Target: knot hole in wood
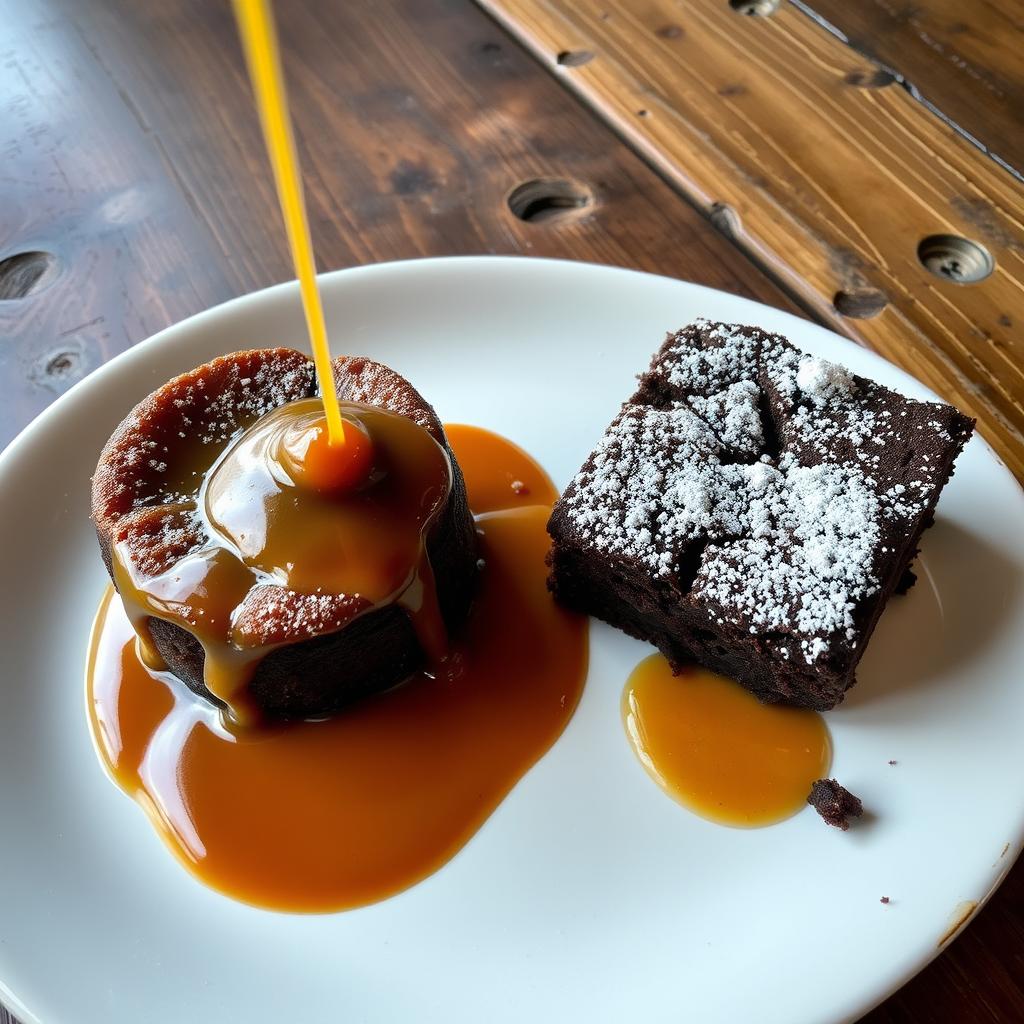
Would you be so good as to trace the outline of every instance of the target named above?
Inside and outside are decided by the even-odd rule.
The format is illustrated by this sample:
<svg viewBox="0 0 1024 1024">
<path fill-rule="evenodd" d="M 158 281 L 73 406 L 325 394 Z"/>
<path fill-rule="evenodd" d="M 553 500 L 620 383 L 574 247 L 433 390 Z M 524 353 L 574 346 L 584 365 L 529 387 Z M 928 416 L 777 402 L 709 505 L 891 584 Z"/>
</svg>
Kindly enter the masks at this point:
<svg viewBox="0 0 1024 1024">
<path fill-rule="evenodd" d="M 868 89 L 878 89 L 887 87 L 897 82 L 897 76 L 882 68 L 878 68 L 871 71 L 863 69 L 855 69 L 846 73 L 843 80 L 846 84 L 856 87 Z"/>
<path fill-rule="evenodd" d="M 32 363 L 28 370 L 28 380 L 38 387 L 60 394 L 84 376 L 96 362 L 95 358 L 90 359 L 87 346 L 80 340 L 63 339 L 59 345 L 44 352 Z"/>
<path fill-rule="evenodd" d="M 506 201 L 511 212 L 520 220 L 530 223 L 546 223 L 578 217 L 593 204 L 594 199 L 592 191 L 585 184 L 567 179 L 549 178 L 538 178 L 521 183 L 510 192 Z"/>
<path fill-rule="evenodd" d="M 834 308 L 841 314 L 847 317 L 857 319 L 870 319 L 880 314 L 886 307 L 888 303 L 888 298 L 881 290 L 870 288 L 856 288 L 848 290 L 841 290 L 836 293 L 833 299 Z"/>
<path fill-rule="evenodd" d="M 708 210 L 708 216 L 713 226 L 728 238 L 734 241 L 739 240 L 742 230 L 741 220 L 739 215 L 733 207 L 723 202 L 714 202 Z"/>
<path fill-rule="evenodd" d="M 780 5 L 780 0 L 729 0 L 729 5 L 733 11 L 747 16 L 766 17 L 775 13 Z"/>
<path fill-rule="evenodd" d="M 563 50 L 557 54 L 556 61 L 558 65 L 569 67 L 577 67 L 585 64 L 594 59 L 594 55 L 591 51 L 583 50 Z"/>
<path fill-rule="evenodd" d="M 43 251 L 26 251 L 9 256 L 0 261 L 0 300 L 13 300 L 22 299 L 48 285 L 58 271 L 58 261 L 54 255 Z"/>
</svg>

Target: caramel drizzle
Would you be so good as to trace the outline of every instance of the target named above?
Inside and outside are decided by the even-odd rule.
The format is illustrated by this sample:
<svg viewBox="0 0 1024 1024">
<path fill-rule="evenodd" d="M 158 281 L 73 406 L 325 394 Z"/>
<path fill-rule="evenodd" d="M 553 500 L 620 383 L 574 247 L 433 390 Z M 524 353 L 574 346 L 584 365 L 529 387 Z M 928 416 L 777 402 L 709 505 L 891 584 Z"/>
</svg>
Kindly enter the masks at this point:
<svg viewBox="0 0 1024 1024">
<path fill-rule="evenodd" d="M 365 425 L 381 457 L 368 486 L 352 494 L 324 497 L 287 484 L 268 447 L 288 422 L 323 414 L 318 399 L 302 399 L 273 411 L 227 443 L 206 468 L 196 498 L 166 504 L 168 516 L 188 511 L 202 522 L 207 541 L 156 575 L 147 576 L 134 565 L 130 539 L 113 546 L 113 578 L 137 638 L 139 658 L 153 671 L 168 668 L 152 636 L 151 619 L 161 619 L 186 629 L 204 649 L 204 684 L 240 726 L 254 724 L 260 715 L 247 690 L 261 661 L 276 648 L 309 636 L 336 632 L 370 611 L 394 604 L 405 610 L 429 663 L 435 665 L 446 655 L 447 639 L 426 546 L 426 534 L 444 506 L 452 486 L 452 466 L 446 451 L 421 427 L 402 416 L 358 403 L 342 403 L 343 413 Z M 314 611 L 293 611 L 293 627 L 307 630 L 298 635 L 260 636 L 245 610 L 258 595 L 268 603 L 297 601 Z M 253 594 L 258 588 L 275 588 L 264 595 Z"/>
</svg>

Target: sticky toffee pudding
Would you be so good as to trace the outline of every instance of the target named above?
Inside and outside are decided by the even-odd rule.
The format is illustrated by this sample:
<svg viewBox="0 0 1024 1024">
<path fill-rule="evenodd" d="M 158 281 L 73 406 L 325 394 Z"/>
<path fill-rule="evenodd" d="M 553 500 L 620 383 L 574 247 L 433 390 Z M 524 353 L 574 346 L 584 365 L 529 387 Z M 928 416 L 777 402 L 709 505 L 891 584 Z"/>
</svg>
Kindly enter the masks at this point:
<svg viewBox="0 0 1024 1024">
<path fill-rule="evenodd" d="M 312 458 L 323 417 L 311 363 L 298 352 L 273 348 L 225 356 L 172 380 L 139 404 L 117 428 L 101 456 L 94 479 L 92 504 L 101 552 L 140 641 L 141 656 L 151 669 L 165 668 L 244 724 L 268 717 L 306 717 L 327 714 L 360 697 L 389 687 L 444 656 L 447 631 L 458 629 L 471 600 L 476 572 L 476 537 L 462 477 L 435 413 L 406 380 L 380 364 L 360 358 L 335 361 L 334 374 L 342 410 L 365 463 L 346 484 L 321 478 L 339 469 Z M 345 444 L 341 472 L 352 474 L 350 445 Z"/>
<path fill-rule="evenodd" d="M 486 430 L 459 425 L 434 447 L 447 454 L 461 512 L 450 521 L 461 528 L 467 498 L 479 511 L 469 543 L 437 545 L 428 527 L 425 550 L 472 552 L 472 567 L 457 588 L 446 582 L 440 564 L 418 574 L 424 585 L 459 595 L 453 611 L 442 612 L 444 651 L 429 651 L 417 641 L 414 620 L 430 600 L 393 602 L 390 615 L 405 620 L 402 629 L 369 629 L 347 644 L 328 632 L 275 647 L 240 648 L 239 660 L 263 657 L 252 674 L 251 704 L 259 713 L 257 721 L 239 720 L 211 702 L 197 657 L 189 691 L 173 671 L 144 665 L 127 607 L 114 591 L 103 601 L 94 631 L 88 674 L 90 719 L 99 754 L 112 778 L 146 810 L 157 831 L 186 867 L 210 886 L 256 905 L 303 911 L 339 910 L 386 898 L 432 873 L 462 847 L 523 774 L 554 742 L 575 710 L 587 670 L 586 622 L 552 603 L 545 585 L 546 521 L 557 493 L 540 467 L 521 450 Z M 235 423 L 223 451 L 253 451 L 278 432 L 280 405 L 259 420 Z M 321 530 L 330 539 L 320 557 L 324 572 L 300 581 L 330 594 L 346 539 Z M 163 642 L 162 623 L 192 638 L 190 621 L 153 618 L 142 633 L 156 636 L 159 656 L 170 666 L 177 650 Z M 288 651 L 296 683 L 274 698 L 274 678 L 260 666 Z M 355 702 L 349 680 L 371 660 L 386 667 L 387 675 Z M 427 521 L 434 503 L 431 447 L 416 435 L 423 461 L 411 478 L 424 473 L 432 487 L 411 489 L 426 496 L 419 514 Z M 364 424 L 377 454 L 390 444 L 369 409 L 345 407 L 347 416 Z M 398 636 L 407 647 L 400 660 L 386 643 L 370 658 L 359 645 Z M 318 719 L 295 717 L 296 699 L 331 694 L 316 704 Z M 161 562 L 134 567 L 135 578 L 146 584 L 145 568 L 174 573 L 170 548 Z M 362 377 L 396 383 L 378 364 L 359 363 Z M 240 529 L 232 526 L 223 546 L 251 573 L 238 551 Z M 246 475 L 231 471 L 239 502 L 249 492 Z M 285 607 L 300 607 L 301 592 L 275 582 L 276 594 L 297 594 Z M 336 695 L 347 704 L 338 714 L 321 717 Z M 424 409 L 403 387 L 405 413 Z M 468 496 L 455 456 L 466 453 Z M 344 619 L 338 633 L 351 635 L 361 618 Z M 186 564 L 195 555 L 184 545 L 172 550 Z M 279 493 L 272 487 L 263 511 L 275 508 Z M 344 395 L 377 393 L 364 389 L 345 384 Z M 516 492 L 509 481 L 528 482 L 529 494 Z M 274 572 L 288 553 L 259 568 Z M 125 433 L 118 432 L 116 449 L 125 457 Z M 236 689 L 230 706 L 248 706 Z M 308 658 L 301 651 L 318 643 L 324 646 Z M 467 613 L 467 578 L 475 588 Z M 235 628 L 234 644 L 250 635 Z M 207 473 L 204 494 L 213 486 L 213 473 Z M 284 707 L 289 721 L 270 713 Z M 226 513 L 209 520 L 235 522 Z M 314 516 L 329 514 L 313 503 Z"/>
</svg>

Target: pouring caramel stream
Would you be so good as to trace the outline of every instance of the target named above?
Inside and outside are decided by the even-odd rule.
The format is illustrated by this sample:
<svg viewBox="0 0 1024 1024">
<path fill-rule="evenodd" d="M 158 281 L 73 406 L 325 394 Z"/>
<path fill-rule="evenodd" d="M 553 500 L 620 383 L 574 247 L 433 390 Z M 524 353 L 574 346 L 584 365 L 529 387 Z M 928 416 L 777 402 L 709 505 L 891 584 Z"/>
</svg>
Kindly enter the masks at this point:
<svg viewBox="0 0 1024 1024">
<path fill-rule="evenodd" d="M 331 366 L 331 356 L 319 289 L 297 152 L 294 140 L 276 30 L 270 0 L 232 0 L 263 131 L 302 301 L 321 394 L 328 447 L 342 449 L 348 440 L 344 419 L 339 409 Z"/>
</svg>

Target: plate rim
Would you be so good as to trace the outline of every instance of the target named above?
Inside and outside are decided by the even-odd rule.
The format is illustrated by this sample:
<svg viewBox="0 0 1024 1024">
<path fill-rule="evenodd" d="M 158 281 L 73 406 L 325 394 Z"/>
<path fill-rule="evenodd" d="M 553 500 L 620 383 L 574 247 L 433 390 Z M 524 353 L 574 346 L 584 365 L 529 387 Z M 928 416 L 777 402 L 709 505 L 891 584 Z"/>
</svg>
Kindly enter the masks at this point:
<svg viewBox="0 0 1024 1024">
<path fill-rule="evenodd" d="M 420 273 L 434 268 L 457 269 L 484 268 L 499 272 L 546 266 L 556 273 L 571 272 L 652 279 L 705 292 L 716 293 L 754 309 L 770 309 L 772 314 L 828 337 L 859 348 L 872 360 L 885 365 L 901 383 L 911 382 L 914 389 L 926 392 L 930 400 L 944 402 L 932 390 L 883 356 L 811 320 L 748 297 L 706 285 L 639 270 L 589 262 L 515 255 L 464 255 L 395 260 L 327 271 L 318 275 L 320 283 L 328 286 L 338 278 L 357 282 L 359 277 L 395 273 Z M 298 302 L 298 282 L 286 281 L 239 295 L 169 325 L 113 357 L 70 387 L 20 431 L 0 454 L 0 484 L 56 417 L 93 390 L 136 364 L 142 364 L 154 348 L 172 343 L 180 332 L 214 328 L 221 319 L 230 319 L 236 310 L 263 303 L 276 304 L 283 296 L 287 301 Z M 951 939 L 936 947 L 927 958 L 917 962 L 891 984 L 884 983 L 880 994 L 872 993 L 849 1020 L 854 1020 L 885 1001 L 947 949 L 963 934 L 1001 884 L 1024 849 L 1024 819 L 987 892 L 978 901 L 968 920 L 959 927 Z M 25 1024 L 43 1024 L 4 979 L 10 976 L 9 967 L 0 963 L 0 1000 Z M 1024 512 L 1024 488 L 984 438 L 975 433 L 973 441 L 1014 486 Z M 8 503 L 0 486 L 0 513 Z"/>
</svg>

